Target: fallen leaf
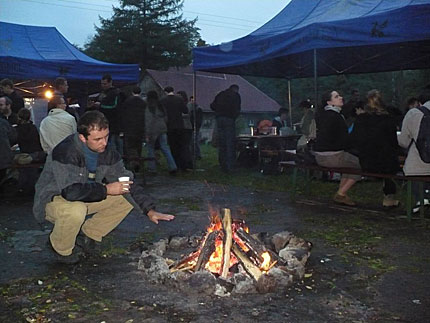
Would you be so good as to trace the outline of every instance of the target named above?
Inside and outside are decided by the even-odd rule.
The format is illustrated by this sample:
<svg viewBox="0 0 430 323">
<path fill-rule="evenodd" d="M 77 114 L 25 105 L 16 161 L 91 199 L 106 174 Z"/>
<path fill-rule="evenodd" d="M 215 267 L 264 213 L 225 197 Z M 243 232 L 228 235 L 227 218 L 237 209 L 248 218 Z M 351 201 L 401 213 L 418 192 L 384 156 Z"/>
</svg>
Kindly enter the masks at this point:
<svg viewBox="0 0 430 323">
<path fill-rule="evenodd" d="M 304 278 L 308 278 L 312 277 L 312 273 L 305 273 Z"/>
</svg>

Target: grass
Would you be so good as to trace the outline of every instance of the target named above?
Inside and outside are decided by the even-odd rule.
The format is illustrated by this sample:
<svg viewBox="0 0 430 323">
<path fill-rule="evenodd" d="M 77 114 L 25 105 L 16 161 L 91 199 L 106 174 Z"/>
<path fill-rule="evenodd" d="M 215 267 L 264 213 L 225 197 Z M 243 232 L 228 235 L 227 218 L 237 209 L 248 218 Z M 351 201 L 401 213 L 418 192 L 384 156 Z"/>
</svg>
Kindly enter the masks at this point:
<svg viewBox="0 0 430 323">
<path fill-rule="evenodd" d="M 181 173 L 177 176 L 185 179 L 196 180 L 211 183 L 226 185 L 240 186 L 255 190 L 262 190 L 284 192 L 288 192 L 292 190 L 291 177 L 290 173 L 277 174 L 271 175 L 261 174 L 257 168 L 239 168 L 232 174 L 227 174 L 221 171 L 218 165 L 217 149 L 209 145 L 201 145 L 202 159 L 196 162 L 197 166 L 196 171 L 187 173 Z M 383 196 L 381 181 L 361 181 L 354 186 L 350 191 L 351 198 L 361 204 L 373 205 L 381 205 Z M 304 179 L 299 177 L 297 183 L 297 196 L 306 196 L 311 198 L 328 199 L 332 198 L 338 187 L 338 182 L 331 182 L 313 179 L 310 183 L 310 185 L 306 185 Z M 167 166 L 163 155 L 160 160 L 159 172 L 168 174 Z M 405 200 L 405 194 L 402 192 L 398 194 L 401 200 Z"/>
</svg>

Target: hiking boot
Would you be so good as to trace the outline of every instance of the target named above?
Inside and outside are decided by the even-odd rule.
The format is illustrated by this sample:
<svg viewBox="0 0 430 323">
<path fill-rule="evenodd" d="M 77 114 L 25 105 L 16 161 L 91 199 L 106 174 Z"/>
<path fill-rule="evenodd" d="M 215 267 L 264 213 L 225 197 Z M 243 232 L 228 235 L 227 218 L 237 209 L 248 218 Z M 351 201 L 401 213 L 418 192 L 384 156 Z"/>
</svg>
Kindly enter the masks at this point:
<svg viewBox="0 0 430 323">
<path fill-rule="evenodd" d="M 421 203 L 422 202 L 418 201 L 415 206 L 414 208 L 413 206 L 412 212 L 414 213 L 418 213 L 420 209 L 421 205 Z M 424 199 L 424 206 L 430 205 L 430 203 L 429 199 Z"/>
<path fill-rule="evenodd" d="M 83 251 L 86 255 L 92 256 L 96 256 L 101 254 L 101 243 L 94 240 L 86 236 L 84 233 L 80 232 L 77 237 L 76 239 L 76 243 Z"/>
<path fill-rule="evenodd" d="M 341 204 L 349 206 L 356 206 L 356 203 L 353 201 L 346 195 L 343 196 L 337 193 L 336 193 L 333 199 L 335 203 Z"/>
<path fill-rule="evenodd" d="M 394 198 L 394 194 L 387 194 L 389 195 L 384 195 L 383 203 L 383 207 L 395 207 L 399 206 L 399 201 Z"/>
<path fill-rule="evenodd" d="M 70 265 L 75 264 L 79 262 L 83 256 L 83 254 L 82 250 L 79 246 L 75 246 L 73 249 L 72 254 L 68 256 L 65 256 L 58 254 L 52 246 L 50 239 L 48 237 L 47 246 L 48 244 L 48 249 L 52 254 L 55 258 L 58 263 L 66 264 Z"/>
</svg>

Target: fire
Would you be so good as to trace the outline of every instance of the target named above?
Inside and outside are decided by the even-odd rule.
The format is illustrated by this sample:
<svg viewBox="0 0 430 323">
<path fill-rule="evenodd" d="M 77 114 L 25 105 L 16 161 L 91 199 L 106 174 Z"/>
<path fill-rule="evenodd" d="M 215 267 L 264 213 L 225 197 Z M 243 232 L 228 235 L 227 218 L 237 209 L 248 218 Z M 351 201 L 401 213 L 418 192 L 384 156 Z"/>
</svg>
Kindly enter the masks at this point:
<svg viewBox="0 0 430 323">
<path fill-rule="evenodd" d="M 260 264 L 260 269 L 265 270 L 263 271 L 268 271 L 270 269 L 270 265 L 271 259 L 270 255 L 266 250 L 261 256 L 263 259 L 263 261 L 261 265 Z"/>
</svg>

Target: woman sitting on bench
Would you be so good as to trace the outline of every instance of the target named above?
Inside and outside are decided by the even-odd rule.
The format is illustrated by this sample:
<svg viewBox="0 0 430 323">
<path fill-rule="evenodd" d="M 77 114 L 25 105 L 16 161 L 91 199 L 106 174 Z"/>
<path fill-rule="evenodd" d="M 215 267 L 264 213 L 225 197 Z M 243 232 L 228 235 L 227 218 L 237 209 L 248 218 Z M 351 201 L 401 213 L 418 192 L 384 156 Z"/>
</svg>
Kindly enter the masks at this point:
<svg viewBox="0 0 430 323">
<path fill-rule="evenodd" d="M 324 167 L 334 167 L 355 168 L 360 169 L 359 158 L 345 151 L 349 148 L 348 139 L 348 130 L 345 119 L 341 113 L 343 103 L 343 99 L 337 91 L 332 90 L 323 94 L 322 99 L 322 105 L 316 115 L 316 121 L 317 129 L 316 142 L 314 148 L 314 153 L 317 164 Z M 355 207 L 356 203 L 348 197 L 347 192 L 357 181 L 361 179 L 361 175 L 346 174 L 342 174 L 341 180 L 338 190 L 333 199 L 337 203 Z"/>
</svg>

